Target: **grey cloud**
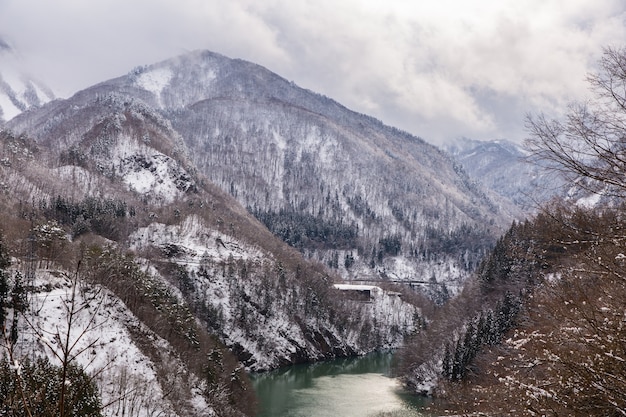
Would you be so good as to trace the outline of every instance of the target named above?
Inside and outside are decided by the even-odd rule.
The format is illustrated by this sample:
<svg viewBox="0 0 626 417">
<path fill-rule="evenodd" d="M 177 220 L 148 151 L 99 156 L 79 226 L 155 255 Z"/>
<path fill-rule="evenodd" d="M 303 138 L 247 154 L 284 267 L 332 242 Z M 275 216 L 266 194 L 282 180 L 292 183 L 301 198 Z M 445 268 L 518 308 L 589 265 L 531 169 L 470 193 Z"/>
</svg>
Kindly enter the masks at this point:
<svg viewBox="0 0 626 417">
<path fill-rule="evenodd" d="M 135 66 L 155 62 L 190 50 L 205 49 L 258 63 L 302 86 L 332 97 L 354 110 L 369 114 L 432 141 L 458 137 L 522 139 L 524 113 L 544 111 L 558 115 L 568 101 L 586 95 L 585 77 L 605 46 L 626 39 L 625 7 L 619 0 L 560 0 L 550 1 L 441 0 L 436 2 L 333 0 L 231 0 L 107 0 L 42 2 L 34 0 L 1 0 L 0 5 L 0 34 L 16 46 L 32 69 L 60 95 L 68 95 L 91 84 L 126 73 Z"/>
</svg>

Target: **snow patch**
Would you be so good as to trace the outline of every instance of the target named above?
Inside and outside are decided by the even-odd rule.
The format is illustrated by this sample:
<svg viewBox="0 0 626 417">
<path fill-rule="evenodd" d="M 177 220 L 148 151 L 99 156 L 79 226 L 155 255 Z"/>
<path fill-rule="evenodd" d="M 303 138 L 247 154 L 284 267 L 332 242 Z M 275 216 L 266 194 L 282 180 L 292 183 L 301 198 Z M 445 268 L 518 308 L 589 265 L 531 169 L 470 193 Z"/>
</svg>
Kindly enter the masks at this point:
<svg viewBox="0 0 626 417">
<path fill-rule="evenodd" d="M 591 194 L 591 195 L 578 199 L 576 203 L 579 206 L 587 209 L 591 209 L 597 206 L 597 205 L 600 201 L 602 196 L 599 194 Z"/>
<path fill-rule="evenodd" d="M 149 334 L 154 344 L 166 350 L 169 345 L 142 325 L 139 321 L 114 294 L 105 289 L 97 287 L 84 287 L 79 283 L 74 292 L 70 279 L 60 272 L 38 271 L 34 284 L 35 290 L 30 296 L 30 310 L 38 312 L 29 318 L 31 324 L 22 326 L 18 353 L 20 357 L 44 353 L 53 364 L 59 364 L 56 355 L 61 352 L 59 344 L 68 336 L 75 359 L 96 382 L 103 404 L 111 404 L 103 410 L 106 416 L 119 415 L 120 407 L 128 406 L 132 401 L 137 417 L 146 417 L 161 413 L 174 415 L 173 410 L 159 384 L 154 366 L 150 359 L 144 355 L 134 342 L 129 332 L 129 327 L 139 328 Z M 67 312 L 73 296 L 78 307 L 69 332 Z M 60 339 L 54 338 L 55 333 L 60 335 Z"/>
<path fill-rule="evenodd" d="M 6 122 L 21 113 L 20 109 L 16 107 L 10 99 L 8 95 L 1 91 L 0 92 L 0 108 L 2 111 L 2 117 Z"/>
<path fill-rule="evenodd" d="M 160 106 L 162 104 L 160 98 L 162 92 L 169 84 L 174 75 L 170 68 L 158 68 L 147 72 L 141 73 L 136 80 L 136 84 L 140 87 L 154 94 Z"/>
<path fill-rule="evenodd" d="M 265 256 L 257 249 L 249 247 L 229 236 L 208 228 L 198 216 L 193 215 L 185 218 L 181 223 L 173 225 L 167 225 L 160 223 L 153 223 L 146 227 L 140 228 L 129 237 L 132 250 L 145 249 L 151 246 L 158 247 L 171 254 L 179 263 L 189 265 L 197 265 L 208 260 L 219 261 L 230 259 L 239 260 L 261 260 Z"/>
<path fill-rule="evenodd" d="M 155 152 L 148 154 L 135 154 L 121 160 L 119 169 L 123 181 L 128 185 L 131 190 L 148 197 L 168 203 L 173 201 L 189 190 L 194 187 L 194 182 L 188 173 L 173 159 L 161 153 Z"/>
</svg>

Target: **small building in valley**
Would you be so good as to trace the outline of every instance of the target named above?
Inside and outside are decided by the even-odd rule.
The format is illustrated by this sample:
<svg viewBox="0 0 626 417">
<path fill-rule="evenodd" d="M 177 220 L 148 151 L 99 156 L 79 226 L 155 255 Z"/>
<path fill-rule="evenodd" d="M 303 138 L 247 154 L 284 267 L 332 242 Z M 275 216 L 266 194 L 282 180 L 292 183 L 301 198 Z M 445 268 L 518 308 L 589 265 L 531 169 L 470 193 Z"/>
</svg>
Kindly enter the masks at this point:
<svg viewBox="0 0 626 417">
<path fill-rule="evenodd" d="M 334 284 L 334 288 L 340 291 L 344 294 L 346 298 L 354 301 L 367 302 L 371 302 L 376 298 L 382 295 L 383 291 L 380 287 L 372 285 L 348 284 Z"/>
</svg>

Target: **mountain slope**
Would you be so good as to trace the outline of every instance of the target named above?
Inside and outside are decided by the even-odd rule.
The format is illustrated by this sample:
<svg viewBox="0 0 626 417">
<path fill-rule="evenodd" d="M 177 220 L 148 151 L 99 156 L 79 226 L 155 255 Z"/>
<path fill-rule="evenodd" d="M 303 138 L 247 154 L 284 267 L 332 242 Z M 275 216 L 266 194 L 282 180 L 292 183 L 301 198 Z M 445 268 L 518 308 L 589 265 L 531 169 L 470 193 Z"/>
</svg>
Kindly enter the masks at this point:
<svg viewBox="0 0 626 417">
<path fill-rule="evenodd" d="M 190 162 L 210 180 L 235 197 L 277 235 L 309 257 L 317 259 L 336 269 L 346 278 L 353 278 L 448 281 L 458 286 L 505 226 L 509 224 L 516 211 L 496 196 L 482 191 L 442 152 L 418 138 L 351 111 L 330 99 L 300 88 L 259 66 L 201 50 L 151 66 L 137 68 L 125 76 L 96 85 L 61 103 L 52 103 L 36 114 L 14 120 L 10 126 L 17 131 L 26 131 L 40 141 L 53 139 L 69 146 L 80 134 L 68 129 L 64 120 L 80 116 L 88 125 L 98 122 L 85 109 L 92 100 L 138 100 L 157 110 L 188 149 Z"/>
<path fill-rule="evenodd" d="M 163 401 L 163 410 L 181 415 L 206 415 L 198 409 L 205 401 L 218 416 L 253 412 L 242 370 L 261 370 L 298 362 L 365 353 L 375 349 L 396 347 L 416 328 L 420 313 L 417 307 L 385 293 L 371 303 L 348 303 L 332 286 L 334 279 L 322 266 L 303 259 L 299 253 L 276 238 L 233 198 L 208 181 L 191 163 L 181 137 L 164 117 L 141 100 L 117 94 L 99 95 L 69 108 L 60 100 L 16 118 L 20 120 L 37 120 L 50 109 L 63 111 L 47 121 L 45 132 L 35 140 L 0 129 L 0 188 L 3 193 L 0 225 L 14 261 L 9 275 L 20 273 L 39 285 L 30 297 L 46 299 L 60 284 L 55 278 L 79 276 L 81 285 L 89 291 L 101 288 L 123 305 L 126 312 L 112 319 L 112 326 L 121 330 L 110 338 L 131 341 L 138 356 L 155 374 L 143 375 L 142 367 L 127 367 L 122 363 L 98 381 L 101 392 L 115 389 L 120 372 L 141 385 L 157 384 L 136 400 L 147 410 L 154 404 L 145 399 L 150 393 L 169 392 L 166 375 L 173 373 L 180 376 L 175 396 Z M 46 347 L 22 338 L 19 347 L 27 355 L 42 355 Z M 112 340 L 102 354 L 125 350 Z M 98 363 L 106 360 L 96 353 Z M 46 303 L 46 309 L 57 308 Z"/>
<path fill-rule="evenodd" d="M 358 302 L 332 286 L 341 278 L 427 281 L 429 294 L 441 300 L 448 294 L 443 282 L 459 286 L 511 218 L 509 207 L 474 184 L 447 155 L 422 140 L 347 109 L 332 100 L 300 88 L 259 66 L 207 52 L 196 52 L 152 66 L 137 68 L 127 75 L 95 85 L 66 100 L 55 100 L 12 118 L 0 132 L 0 188 L 4 192 L 2 226 L 14 260 L 11 272 L 42 281 L 42 293 L 60 284 L 52 278 L 77 276 L 85 286 L 110 292 L 128 311 L 118 319 L 156 373 L 156 384 L 163 384 L 169 372 L 184 376 L 175 400 L 164 407 L 180 415 L 200 414 L 193 407 L 202 397 L 218 416 L 251 413 L 242 369 L 265 370 L 283 365 L 398 347 L 423 321 L 419 297 L 407 290 L 401 299 L 395 291 L 373 290 L 368 302 Z M 179 361 L 169 361 L 161 353 L 160 343 Z M 25 350 L 42 347 L 23 341 Z M 123 323 L 137 322 L 144 331 Z"/>
<path fill-rule="evenodd" d="M 558 194 L 562 194 L 563 181 L 557 176 L 552 174 L 547 170 L 526 160 L 527 155 L 520 146 L 505 140 L 481 141 L 462 138 L 444 147 L 471 176 L 484 186 L 509 199 L 519 206 L 525 209 L 532 208 Z"/>
</svg>

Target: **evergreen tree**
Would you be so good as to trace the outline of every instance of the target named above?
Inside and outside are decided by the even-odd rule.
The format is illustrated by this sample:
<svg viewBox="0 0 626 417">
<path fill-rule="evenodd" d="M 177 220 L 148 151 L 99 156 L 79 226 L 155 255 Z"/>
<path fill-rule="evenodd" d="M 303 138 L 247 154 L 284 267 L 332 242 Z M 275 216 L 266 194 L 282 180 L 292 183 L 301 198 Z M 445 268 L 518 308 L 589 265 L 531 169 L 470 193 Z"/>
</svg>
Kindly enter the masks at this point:
<svg viewBox="0 0 626 417">
<path fill-rule="evenodd" d="M 19 365 L 19 371 L 14 369 L 6 360 L 0 361 L 0 416 L 25 417 L 29 416 L 48 417 L 101 417 L 101 404 L 96 385 L 80 366 L 70 365 L 63 382 L 63 375 L 61 367 L 53 365 L 46 359 L 39 358 L 33 362 L 25 361 Z M 66 390 L 65 409 L 60 414 L 59 406 L 60 390 L 63 385 Z"/>
<path fill-rule="evenodd" d="M 344 267 L 347 269 L 351 268 L 355 261 L 354 257 L 351 251 L 345 255 L 344 263 Z"/>
<path fill-rule="evenodd" d="M 446 379 L 450 380 L 452 375 L 452 359 L 453 361 L 452 355 L 450 351 L 450 345 L 446 342 L 442 364 L 442 376 Z"/>
</svg>

